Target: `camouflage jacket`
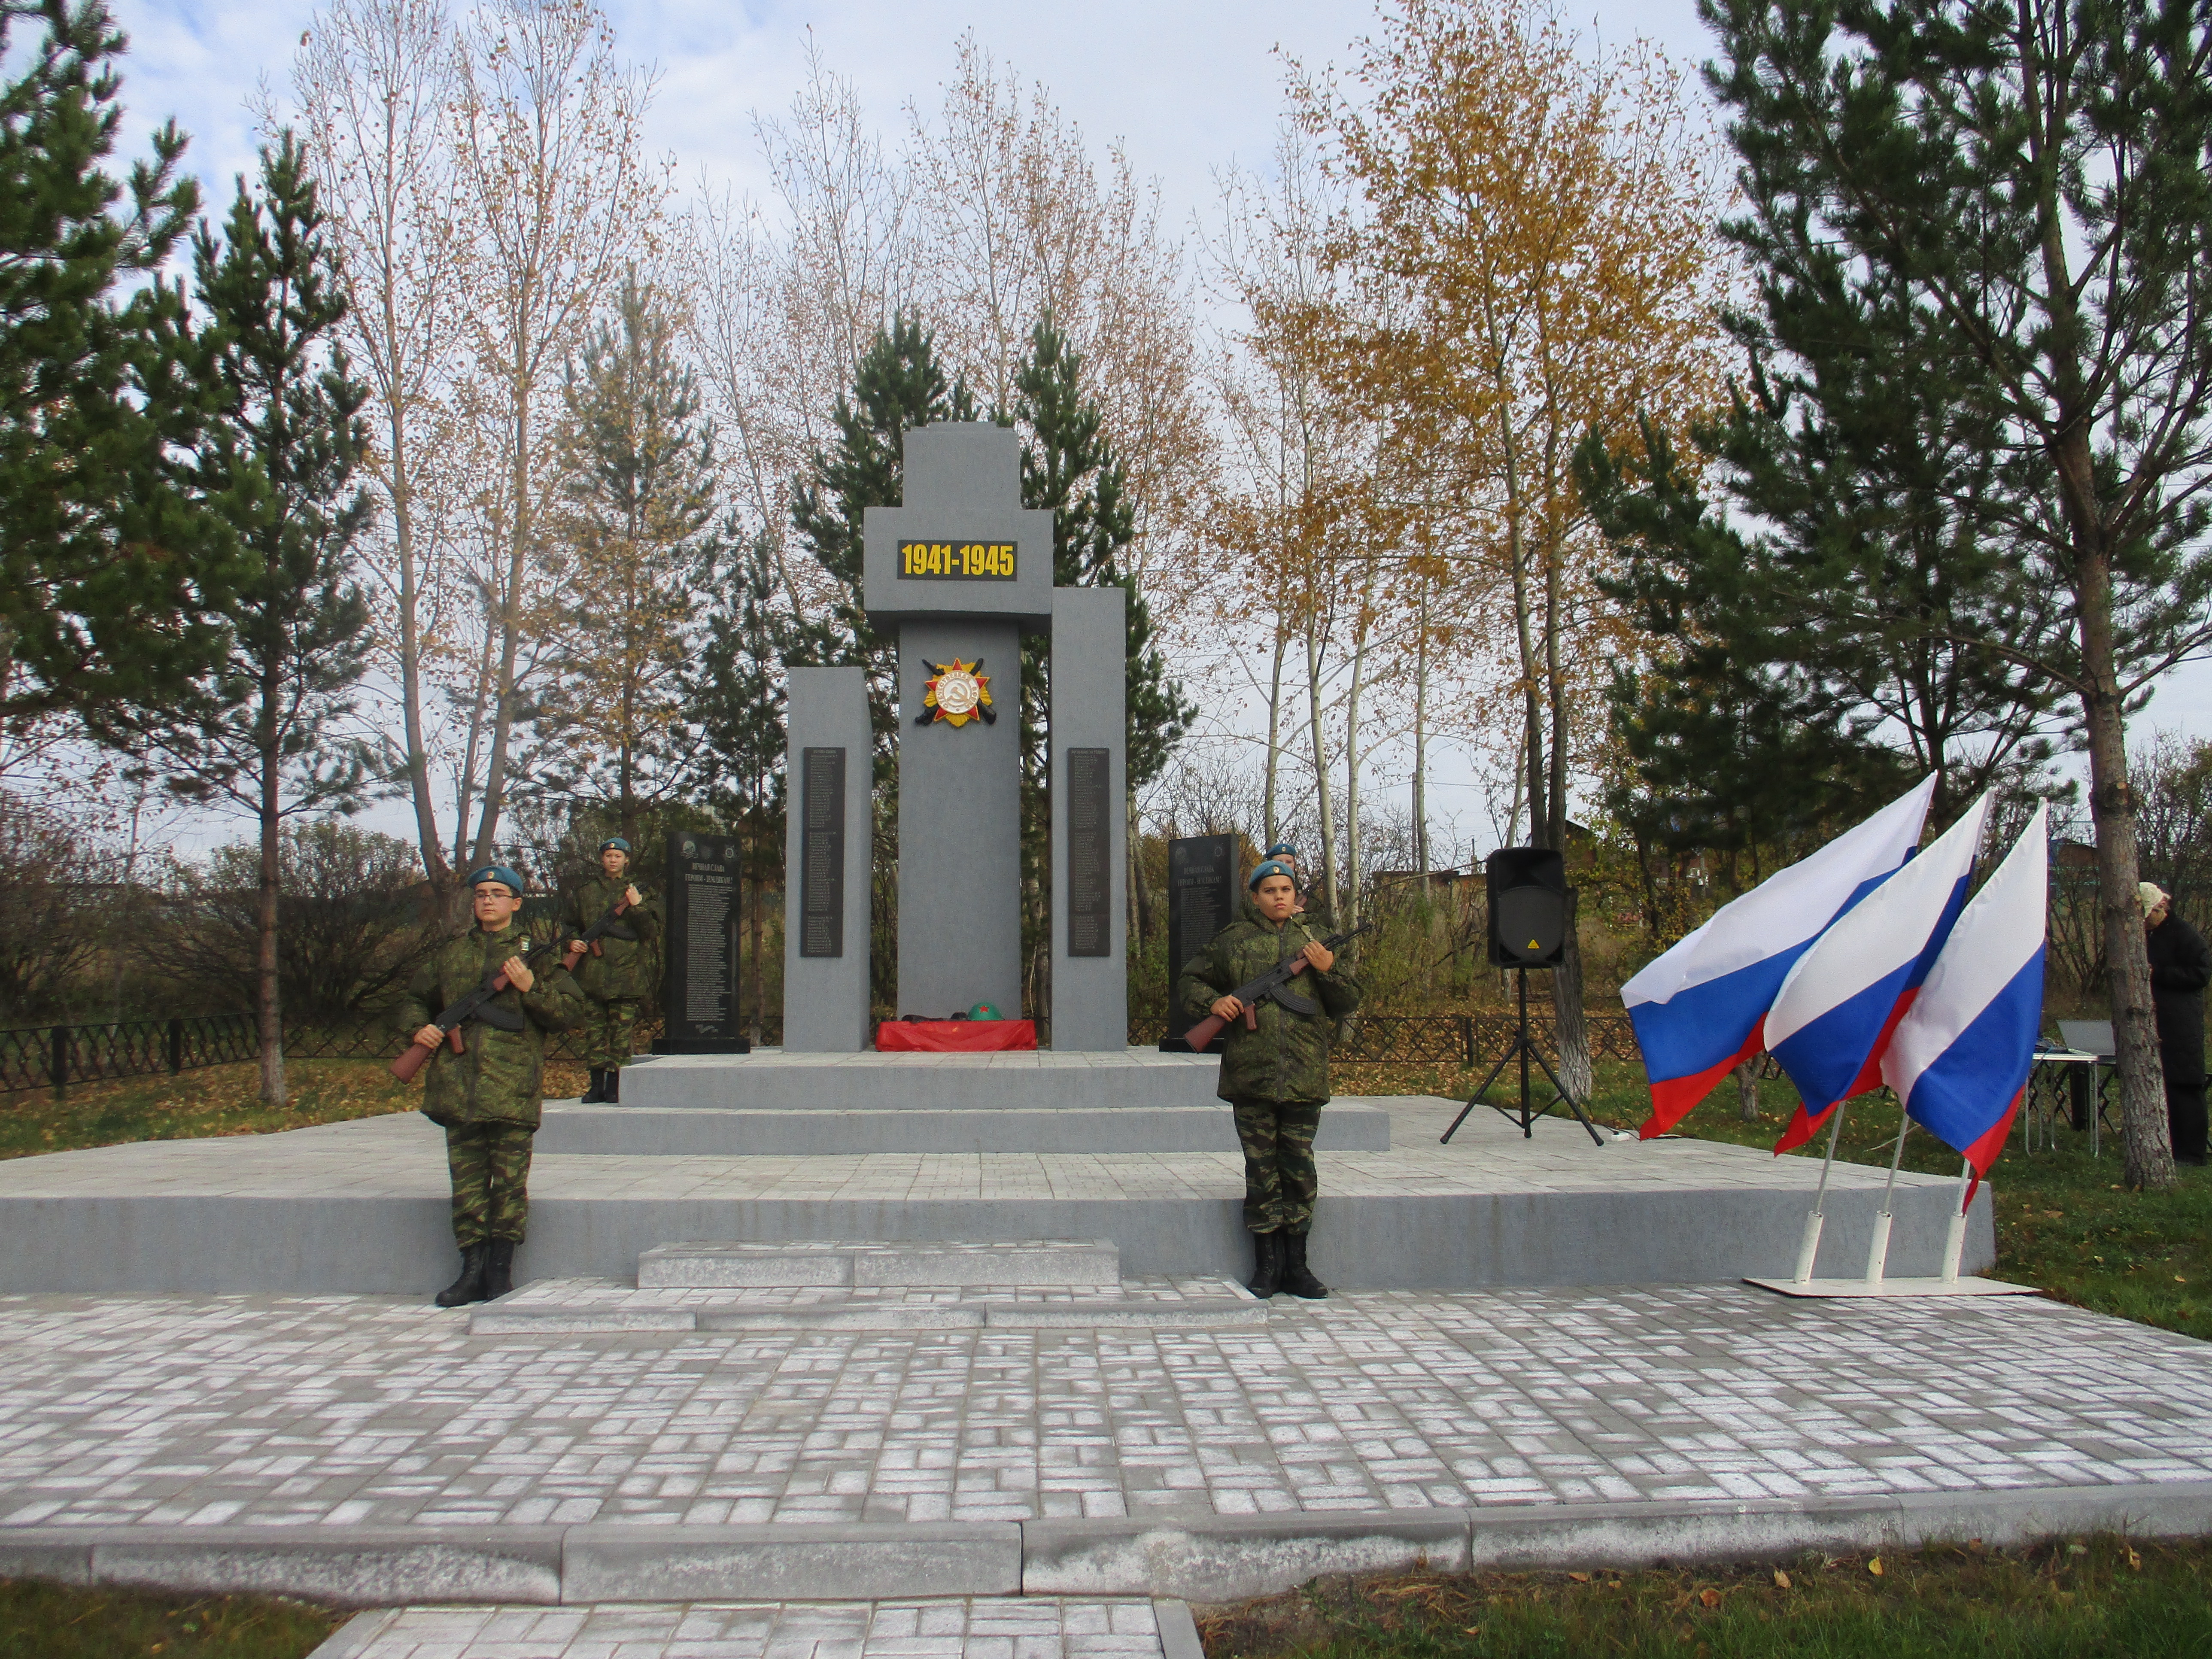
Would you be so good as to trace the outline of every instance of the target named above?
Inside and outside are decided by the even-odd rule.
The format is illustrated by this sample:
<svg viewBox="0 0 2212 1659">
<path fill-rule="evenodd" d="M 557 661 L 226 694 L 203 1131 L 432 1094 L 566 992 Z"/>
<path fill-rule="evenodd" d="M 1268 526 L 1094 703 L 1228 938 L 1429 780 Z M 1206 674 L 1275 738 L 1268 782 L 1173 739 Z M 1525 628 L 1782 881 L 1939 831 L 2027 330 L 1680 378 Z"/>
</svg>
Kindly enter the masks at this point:
<svg viewBox="0 0 2212 1659">
<path fill-rule="evenodd" d="M 495 935 L 474 929 L 443 945 L 412 979 L 397 1014 L 399 1028 L 411 1034 L 494 975 L 509 957 L 520 955 L 532 965 L 535 984 L 527 994 L 508 988 L 488 1005 L 521 1019 L 521 1029 L 509 1031 L 473 1018 L 461 1025 L 466 1052 L 458 1054 L 441 1044 L 425 1069 L 422 1112 L 441 1126 L 495 1121 L 537 1127 L 541 1117 L 543 1060 L 546 1031 L 574 1028 L 586 1018 L 586 1006 L 573 977 L 561 967 L 557 951 L 544 950 L 532 962 L 531 951 L 555 944 L 540 928 L 533 932 L 514 924 Z"/>
<path fill-rule="evenodd" d="M 574 973 L 585 995 L 596 1001 L 641 999 L 653 994 L 660 969 L 661 914 L 657 900 L 641 885 L 641 904 L 629 910 L 613 924 L 615 929 L 635 935 L 627 939 L 613 930 L 599 939 L 602 955 L 586 953 Z M 602 873 L 592 876 L 564 897 L 561 916 L 563 945 L 580 938 L 621 896 L 633 879 L 611 880 Z"/>
<path fill-rule="evenodd" d="M 1223 1098 L 1319 1103 L 1329 1099 L 1328 1055 L 1334 1024 L 1358 1007 L 1360 988 L 1340 967 L 1322 975 L 1308 967 L 1285 988 L 1322 1006 L 1320 1015 L 1298 1015 L 1269 998 L 1259 1003 L 1256 1030 L 1247 1028 L 1241 1016 L 1228 1025 L 1217 1093 Z M 1183 966 L 1176 991 L 1182 1012 L 1194 1019 L 1207 1016 L 1212 1002 L 1298 953 L 1307 942 L 1318 938 L 1298 916 L 1280 926 L 1267 921 L 1249 898 L 1242 908 L 1242 918 L 1217 934 L 1205 950 Z"/>
</svg>

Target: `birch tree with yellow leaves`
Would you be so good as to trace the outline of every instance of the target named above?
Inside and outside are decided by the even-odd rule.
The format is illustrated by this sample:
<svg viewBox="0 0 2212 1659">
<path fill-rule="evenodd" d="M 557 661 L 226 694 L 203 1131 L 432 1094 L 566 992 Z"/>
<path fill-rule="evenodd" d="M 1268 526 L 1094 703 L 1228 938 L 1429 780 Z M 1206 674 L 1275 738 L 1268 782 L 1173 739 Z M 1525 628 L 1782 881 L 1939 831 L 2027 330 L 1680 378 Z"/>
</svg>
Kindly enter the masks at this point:
<svg viewBox="0 0 2212 1659">
<path fill-rule="evenodd" d="M 1571 456 L 1587 433 L 1627 434 L 1640 412 L 1673 430 L 1718 402 L 1727 360 L 1717 315 L 1729 276 L 1713 226 L 1721 188 L 1715 152 L 1671 66 L 1646 44 L 1604 52 L 1572 35 L 1556 13 L 1504 0 L 1392 0 L 1345 76 L 1297 77 L 1293 103 L 1357 198 L 1333 242 L 1334 258 L 1389 301 L 1342 311 L 1324 370 L 1332 385 L 1389 422 L 1395 446 L 1422 460 L 1436 503 L 1477 525 L 1462 559 L 1505 601 L 1498 620 L 1509 646 L 1495 679 L 1510 690 L 1531 844 L 1565 850 L 1571 762 L 1597 717 L 1594 678 L 1619 633 L 1589 579 L 1604 551 L 1575 491 Z M 1579 959 L 1571 948 L 1553 984 L 1565 1081 L 1585 1094 L 1592 1080 L 1583 1024 Z"/>
</svg>

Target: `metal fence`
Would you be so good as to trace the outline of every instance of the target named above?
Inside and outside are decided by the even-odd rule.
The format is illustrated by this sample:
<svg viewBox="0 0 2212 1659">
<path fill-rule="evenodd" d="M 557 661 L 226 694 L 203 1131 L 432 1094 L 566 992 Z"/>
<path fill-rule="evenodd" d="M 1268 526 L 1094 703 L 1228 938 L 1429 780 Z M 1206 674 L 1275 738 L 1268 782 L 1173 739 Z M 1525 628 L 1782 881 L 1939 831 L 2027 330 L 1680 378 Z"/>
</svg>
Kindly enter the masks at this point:
<svg viewBox="0 0 2212 1659">
<path fill-rule="evenodd" d="M 181 1072 L 258 1060 L 260 1048 L 256 1017 L 234 1013 L 0 1030 L 0 1094 L 50 1088 L 58 1098 L 70 1085 Z M 384 1024 L 289 1026 L 283 1036 L 287 1059 L 390 1059 L 400 1053 L 406 1038 Z M 582 1060 L 581 1032 L 551 1033 L 545 1049 L 548 1060 Z M 637 1035 L 647 1041 L 658 1030 L 641 1023 Z"/>
<path fill-rule="evenodd" d="M 1333 1048 L 1333 1059 L 1342 1063 L 1483 1066 L 1504 1052 L 1516 1033 L 1516 1020 L 1512 1014 L 1498 1012 L 1461 1014 L 1359 1015 L 1348 1036 Z M 1623 1015 L 1587 1017 L 1587 1036 L 1592 1060 L 1641 1060 L 1630 1021 Z M 1558 1047 L 1553 1019 L 1532 1015 L 1528 1024 L 1532 1041 L 1548 1057 L 1556 1060 Z M 1133 1040 L 1147 1046 L 1158 1043 L 1164 1033 L 1158 1028 L 1134 1032 Z"/>
</svg>

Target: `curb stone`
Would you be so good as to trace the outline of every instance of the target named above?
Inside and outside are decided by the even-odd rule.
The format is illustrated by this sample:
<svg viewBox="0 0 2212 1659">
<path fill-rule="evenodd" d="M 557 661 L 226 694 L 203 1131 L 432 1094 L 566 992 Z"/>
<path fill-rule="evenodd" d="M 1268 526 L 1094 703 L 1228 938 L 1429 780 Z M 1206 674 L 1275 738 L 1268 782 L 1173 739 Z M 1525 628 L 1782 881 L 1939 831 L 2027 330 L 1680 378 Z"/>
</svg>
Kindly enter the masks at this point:
<svg viewBox="0 0 2212 1659">
<path fill-rule="evenodd" d="M 1182 1600 L 1156 1600 L 1153 1606 L 1162 1650 L 1162 1659 L 1206 1659 L 1190 1607 Z M 309 1659 L 319 1659 L 319 1656 L 311 1656 Z"/>
<path fill-rule="evenodd" d="M 1758 1559 L 1805 1550 L 1906 1547 L 1971 1537 L 2004 1546 L 2054 1534 L 2114 1529 L 2138 1537 L 2212 1535 L 2212 1480 L 1794 1499 L 1546 1504 L 1242 1516 L 1168 1511 L 1149 1516 L 978 1522 L 629 1526 L 615 1523 L 480 1528 L 193 1526 L 0 1528 L 0 1574 L 77 1584 L 136 1583 L 188 1591 L 283 1593 L 341 1606 L 388 1607 L 436 1602 L 534 1605 L 722 1600 L 848 1601 L 1013 1595 L 1153 1598 L 1160 1603 L 1232 1601 L 1285 1591 L 1320 1574 L 1400 1569 L 1424 1560 L 1439 1571 L 1647 1565 L 1656 1561 Z M 340 1647 L 315 1659 L 344 1659 Z"/>
<path fill-rule="evenodd" d="M 356 1659 L 401 1616 L 402 1608 L 385 1608 L 365 1611 L 354 1617 L 309 1654 L 306 1659 Z"/>
</svg>

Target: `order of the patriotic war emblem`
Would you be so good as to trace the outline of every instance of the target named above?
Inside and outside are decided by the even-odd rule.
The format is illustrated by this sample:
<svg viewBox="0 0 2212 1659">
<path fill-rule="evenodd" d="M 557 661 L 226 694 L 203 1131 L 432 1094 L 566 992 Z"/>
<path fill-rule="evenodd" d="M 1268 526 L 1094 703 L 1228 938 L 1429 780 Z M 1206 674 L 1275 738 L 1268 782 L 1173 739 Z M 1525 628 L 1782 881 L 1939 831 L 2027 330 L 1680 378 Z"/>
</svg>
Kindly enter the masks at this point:
<svg viewBox="0 0 2212 1659">
<path fill-rule="evenodd" d="M 981 673 L 982 658 L 969 662 L 956 659 L 949 664 L 930 663 L 935 673 L 924 682 L 923 707 L 915 722 L 918 726 L 941 721 L 957 728 L 978 717 L 986 724 L 995 724 L 996 714 L 988 689 L 990 676 Z"/>
</svg>

